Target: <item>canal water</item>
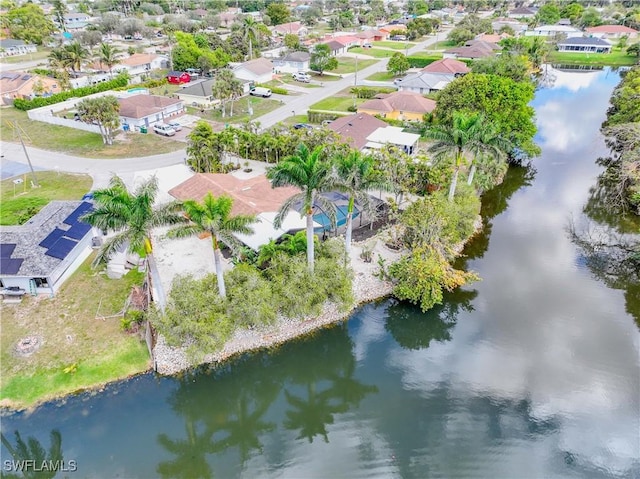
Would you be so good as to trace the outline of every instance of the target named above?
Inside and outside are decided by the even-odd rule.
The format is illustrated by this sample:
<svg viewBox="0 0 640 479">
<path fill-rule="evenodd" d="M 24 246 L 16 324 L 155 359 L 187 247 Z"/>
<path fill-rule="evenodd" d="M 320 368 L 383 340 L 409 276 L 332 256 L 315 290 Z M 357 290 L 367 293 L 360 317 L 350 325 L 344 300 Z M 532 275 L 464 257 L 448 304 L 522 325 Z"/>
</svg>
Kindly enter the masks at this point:
<svg viewBox="0 0 640 479">
<path fill-rule="evenodd" d="M 269 352 L 246 355 L 219 368 L 205 368 L 173 379 L 146 375 L 108 387 L 100 392 L 42 406 L 33 412 L 3 416 L 3 471 L 11 458 L 7 445 L 16 446 L 16 431 L 26 443 L 30 436 L 46 450 L 59 442 L 61 453 L 49 458 L 73 461 L 74 472 L 59 473 L 57 477 L 296 478 L 468 478 L 640 478 L 640 333 L 632 312 L 640 310 L 638 297 L 622 284 L 610 289 L 569 235 L 570 224 L 582 228 L 590 223 L 584 209 L 600 169 L 594 160 L 607 152 L 598 131 L 619 75 L 606 70 L 574 73 L 555 71 L 552 85 L 538 91 L 535 102 L 542 154 L 531 168 L 512 168 L 504 184 L 485 196 L 483 207 L 485 230 L 468 247 L 460 265 L 478 272 L 483 280 L 447 296 L 445 304 L 425 314 L 413 307 L 390 300 L 364 306 L 347 322 Z"/>
</svg>

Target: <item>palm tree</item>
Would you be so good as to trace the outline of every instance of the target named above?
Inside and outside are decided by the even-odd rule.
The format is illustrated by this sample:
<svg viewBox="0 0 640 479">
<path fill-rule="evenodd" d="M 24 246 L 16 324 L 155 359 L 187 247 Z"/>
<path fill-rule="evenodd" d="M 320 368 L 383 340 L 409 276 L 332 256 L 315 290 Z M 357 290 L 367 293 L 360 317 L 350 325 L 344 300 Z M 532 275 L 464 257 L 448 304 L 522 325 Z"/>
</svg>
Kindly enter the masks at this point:
<svg viewBox="0 0 640 479">
<path fill-rule="evenodd" d="M 352 229 L 354 205 L 356 201 L 364 211 L 373 217 L 375 213 L 375 208 L 368 193 L 369 190 L 376 189 L 386 191 L 390 189 L 390 184 L 374 171 L 374 159 L 370 156 L 363 156 L 358 150 L 351 150 L 346 156 L 342 155 L 336 156 L 334 160 L 339 183 L 340 189 L 348 193 L 349 197 L 349 201 L 347 211 L 347 219 L 345 237 L 345 248 L 347 256 L 350 254 L 351 248 Z"/>
<path fill-rule="evenodd" d="M 100 47 L 99 56 L 100 63 L 108 67 L 110 76 L 110 78 L 113 78 L 112 73 L 112 67 L 119 62 L 117 57 L 119 50 L 113 46 L 107 43 L 101 43 Z"/>
<path fill-rule="evenodd" d="M 193 200 L 185 201 L 183 205 L 184 211 L 191 223 L 173 228 L 166 234 L 170 237 L 185 237 L 207 233 L 211 235 L 214 254 L 214 258 L 219 292 L 222 297 L 226 298 L 226 291 L 221 263 L 220 241 L 224 242 L 228 247 L 237 249 L 239 245 L 237 240 L 233 237 L 233 233 L 251 234 L 253 231 L 250 225 L 256 222 L 256 217 L 248 215 L 239 215 L 231 216 L 233 202 L 232 198 L 224 195 L 216 198 L 209 192 L 201 204 Z"/>
<path fill-rule="evenodd" d="M 297 149 L 296 153 L 285 158 L 279 163 L 268 171 L 267 176 L 272 182 L 272 187 L 289 186 L 299 187 L 302 191 L 286 200 L 275 217 L 274 226 L 279 229 L 292 206 L 302 203 L 301 213 L 306 215 L 307 260 L 309 269 L 313 273 L 314 265 L 314 224 L 313 215 L 315 206 L 319 205 L 329 217 L 333 226 L 335 223 L 335 205 L 319 194 L 333 188 L 336 183 L 331 173 L 331 163 L 322 158 L 323 146 L 318 146 L 311 152 L 306 145 L 302 144 Z"/>
<path fill-rule="evenodd" d="M 77 41 L 64 47 L 64 52 L 67 60 L 67 64 L 74 72 L 81 71 L 83 62 L 89 57 L 89 51 L 84 47 Z"/>
<path fill-rule="evenodd" d="M 428 139 L 435 140 L 435 142 L 428 150 L 434 154 L 435 159 L 440 159 L 449 156 L 453 156 L 454 164 L 454 171 L 449 191 L 448 197 L 449 201 L 453 201 L 458 179 L 459 171 L 464 159 L 465 152 L 477 151 L 478 142 L 478 138 L 482 121 L 481 115 L 477 114 L 468 115 L 460 112 L 453 113 L 453 120 L 451 125 L 434 125 L 426 130 L 425 135 Z"/>
<path fill-rule="evenodd" d="M 246 16 L 243 20 L 240 25 L 240 31 L 242 34 L 243 39 L 248 40 L 249 46 L 249 60 L 252 60 L 252 47 L 254 42 L 256 42 L 259 31 L 258 24 L 251 16 Z"/>
<path fill-rule="evenodd" d="M 546 59 L 549 49 L 548 45 L 543 37 L 535 36 L 527 48 L 526 52 L 530 59 L 534 69 L 539 70 L 541 66 Z"/>
<path fill-rule="evenodd" d="M 141 184 L 133 193 L 128 190 L 122 179 L 115 175 L 111 178 L 109 187 L 94 191 L 95 209 L 83 216 L 82 220 L 96 227 L 106 231 L 110 230 L 118 232 L 105 242 L 93 262 L 94 266 L 107 259 L 123 245 L 128 243 L 128 251 L 146 251 L 148 258 L 152 258 L 152 245 L 150 237 L 151 230 L 156 227 L 179 224 L 187 221 L 181 213 L 181 204 L 176 201 L 154 208 L 154 204 L 158 190 L 158 182 L 155 176 Z"/>
<path fill-rule="evenodd" d="M 48 56 L 49 66 L 53 71 L 56 78 L 60 81 L 61 87 L 66 90 L 71 87 L 69 79 L 67 56 L 65 52 L 62 48 L 54 48 Z"/>
<path fill-rule="evenodd" d="M 473 156 L 471 162 L 471 167 L 469 172 L 467 184 L 471 186 L 477 168 L 478 160 L 483 161 L 487 161 L 491 158 L 500 161 L 504 160 L 508 154 L 513 148 L 511 141 L 501 135 L 493 124 L 485 122 L 482 118 L 481 125 L 478 134 L 477 143 L 472 149 Z"/>
</svg>

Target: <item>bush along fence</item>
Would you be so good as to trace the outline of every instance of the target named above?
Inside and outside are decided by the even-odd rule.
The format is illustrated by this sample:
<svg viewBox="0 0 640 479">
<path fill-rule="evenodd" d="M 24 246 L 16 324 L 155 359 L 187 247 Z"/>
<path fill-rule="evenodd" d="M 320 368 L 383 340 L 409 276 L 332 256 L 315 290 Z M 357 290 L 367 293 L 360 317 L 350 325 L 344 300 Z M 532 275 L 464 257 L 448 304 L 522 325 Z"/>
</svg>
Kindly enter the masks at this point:
<svg viewBox="0 0 640 479">
<path fill-rule="evenodd" d="M 374 97 L 379 94 L 396 92 L 396 88 L 386 87 L 371 87 L 363 86 L 361 87 L 352 87 L 350 91 L 353 95 L 354 93 L 358 99 L 370 99 L 374 98 Z"/>
<path fill-rule="evenodd" d="M 261 87 L 269 89 L 273 92 L 272 93 L 284 95 L 288 95 L 289 93 L 290 92 L 286 89 L 282 87 L 274 86 L 270 86 L 262 84 L 258 84 L 257 87 Z"/>
<path fill-rule="evenodd" d="M 73 98 L 77 98 L 121 87 L 127 87 L 129 80 L 128 75 L 118 75 L 116 78 L 96 85 L 78 88 L 51 95 L 47 97 L 37 97 L 31 100 L 19 99 L 14 100 L 14 107 L 20 110 L 27 111 L 32 109 L 55 104 Z"/>
</svg>

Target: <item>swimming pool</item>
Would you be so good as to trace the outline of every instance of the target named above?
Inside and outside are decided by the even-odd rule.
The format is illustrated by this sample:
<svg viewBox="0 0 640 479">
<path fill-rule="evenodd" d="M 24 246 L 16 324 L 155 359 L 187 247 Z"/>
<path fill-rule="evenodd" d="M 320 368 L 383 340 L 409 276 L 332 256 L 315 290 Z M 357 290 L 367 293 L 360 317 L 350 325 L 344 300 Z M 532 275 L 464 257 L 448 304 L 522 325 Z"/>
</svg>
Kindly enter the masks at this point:
<svg viewBox="0 0 640 479">
<path fill-rule="evenodd" d="M 313 231 L 317 233 L 321 233 L 324 231 L 331 231 L 331 222 L 328 216 L 323 212 L 319 212 L 321 213 L 314 214 L 313 217 L 316 222 L 322 225 L 321 227 L 316 227 Z M 348 212 L 347 213 L 348 207 L 347 205 L 341 205 L 336 207 L 336 223 L 337 227 L 345 225 L 347 220 Z M 355 220 L 359 215 L 359 212 L 356 206 L 354 206 L 354 210 L 352 216 Z"/>
</svg>

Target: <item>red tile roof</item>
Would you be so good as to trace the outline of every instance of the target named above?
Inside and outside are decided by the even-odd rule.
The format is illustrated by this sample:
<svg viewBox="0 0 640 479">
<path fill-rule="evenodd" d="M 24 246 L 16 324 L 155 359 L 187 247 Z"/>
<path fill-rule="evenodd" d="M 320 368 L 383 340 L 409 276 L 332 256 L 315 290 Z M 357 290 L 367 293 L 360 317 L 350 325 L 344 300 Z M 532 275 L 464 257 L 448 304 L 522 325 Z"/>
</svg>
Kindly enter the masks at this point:
<svg viewBox="0 0 640 479">
<path fill-rule="evenodd" d="M 586 28 L 586 33 L 624 33 L 631 34 L 638 33 L 638 31 L 632 28 L 626 26 L 620 25 L 602 25 L 594 27 Z"/>
<path fill-rule="evenodd" d="M 470 72 L 469 68 L 464 62 L 457 60 L 449 58 L 439 60 L 435 61 L 423 68 L 422 71 L 427 72 L 433 73 L 452 74 L 465 74 Z"/>
<path fill-rule="evenodd" d="M 389 126 L 385 122 L 366 113 L 359 113 L 343 117 L 335 120 L 326 127 L 337 133 L 345 139 L 349 144 L 355 148 L 360 149 L 366 145 L 368 136 L 379 128 Z"/>
<path fill-rule="evenodd" d="M 241 179 L 228 174 L 199 173 L 169 191 L 171 195 L 180 200 L 191 200 L 202 201 L 209 192 L 216 197 L 225 194 L 234 200 L 232 214 L 244 214 L 255 215 L 266 212 L 277 212 L 286 199 L 301 191 L 294 187 L 284 187 L 272 188 L 271 183 L 264 174 L 248 179 Z"/>
<path fill-rule="evenodd" d="M 377 98 L 367 101 L 360 105 L 358 109 L 385 112 L 399 111 L 423 114 L 432 112 L 436 106 L 436 101 L 424 97 L 418 93 L 409 91 L 400 91 L 384 95 L 378 95 Z"/>
<path fill-rule="evenodd" d="M 147 95 L 141 94 L 133 96 L 119 99 L 120 107 L 120 116 L 128 118 L 134 118 L 139 119 L 156 113 L 160 113 L 163 109 L 171 105 L 182 103 L 182 100 L 152 95 Z"/>
</svg>

